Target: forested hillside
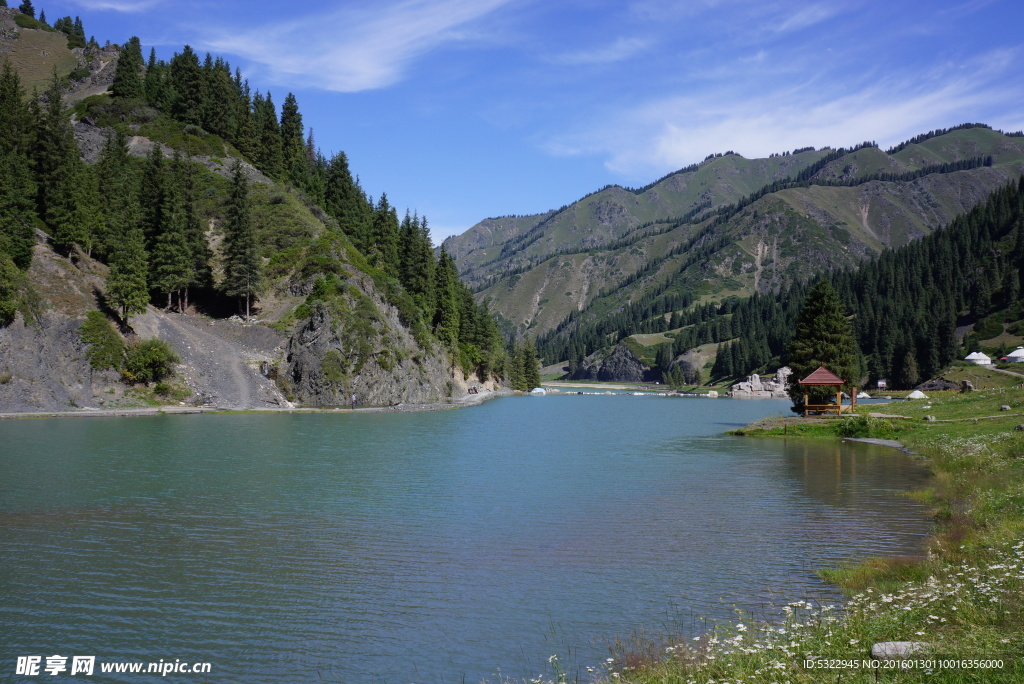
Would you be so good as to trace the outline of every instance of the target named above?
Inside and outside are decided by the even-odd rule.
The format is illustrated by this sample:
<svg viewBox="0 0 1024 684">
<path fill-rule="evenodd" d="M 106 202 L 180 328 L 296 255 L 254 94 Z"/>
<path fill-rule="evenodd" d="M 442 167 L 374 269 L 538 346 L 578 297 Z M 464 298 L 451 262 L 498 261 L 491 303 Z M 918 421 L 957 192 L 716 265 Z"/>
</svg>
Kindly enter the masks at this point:
<svg viewBox="0 0 1024 684">
<path fill-rule="evenodd" d="M 541 216 L 489 219 L 444 243 L 479 299 L 488 298 L 513 335 L 556 336 L 562 342 L 600 321 L 613 320 L 630 307 L 658 302 L 664 312 L 681 311 L 678 301 L 721 301 L 729 296 L 773 292 L 813 273 L 852 266 L 887 247 L 897 247 L 923 236 L 984 200 L 988 193 L 1024 172 L 1024 137 L 995 131 L 981 124 L 967 124 L 946 130 L 933 131 L 884 151 L 870 141 L 849 149 L 801 149 L 751 161 L 733 153 L 715 155 L 640 189 L 609 187 Z"/>
<path fill-rule="evenodd" d="M 983 342 L 994 353 L 1006 352 L 1006 344 L 1024 333 L 1024 309 L 1020 297 L 1024 274 L 1024 176 L 993 192 L 986 201 L 925 237 L 899 248 L 886 250 L 855 268 L 830 271 L 824 274 L 837 290 L 852 323 L 860 352 L 860 375 L 871 380 L 888 379 L 898 387 L 910 387 L 937 374 L 962 353 L 979 349 Z M 577 365 L 589 347 L 600 348 L 609 341 L 638 333 L 665 332 L 671 339 L 660 346 L 657 356 L 662 371 L 671 374 L 674 360 L 692 348 L 713 342 L 719 345 L 710 379 L 735 377 L 784 365 L 787 346 L 811 281 L 802 279 L 774 293 L 757 293 L 747 298 L 731 297 L 719 304 L 695 304 L 692 297 L 654 300 L 626 307 L 622 312 L 582 328 L 575 336 L 542 339 L 541 352 L 555 359 L 568 358 Z"/>
<path fill-rule="evenodd" d="M 80 18 L 55 25 L 2 7 L 0 17 L 9 27 L 1 42 L 14 55 L 22 42 L 62 32 L 78 65 L 63 73 L 56 63 L 43 95 L 26 92 L 21 74 L 36 64 L 0 59 L 0 326 L 48 328 L 43 319 L 57 315 L 56 293 L 42 287 L 33 265 L 44 251 L 66 261 L 71 268 L 102 278 L 90 307 L 105 311 L 130 346 L 137 341 L 132 321 L 153 309 L 221 318 L 234 314 L 270 325 L 289 338 L 272 370 L 283 390 L 296 401 L 318 404 L 342 403 L 354 389 L 375 403 L 434 400 L 452 391 L 453 369 L 485 379 L 504 373 L 504 344 L 491 317 L 460 281 L 450 256 L 433 252 L 426 218 L 406 210 L 402 216 L 388 197 L 369 198 L 352 175 L 344 152 L 325 159 L 304 127 L 296 98 L 289 93 L 279 112 L 270 95 L 253 88 L 224 59 L 198 55 L 187 45 L 167 63 L 150 51 L 148 62 L 137 37 L 118 48 L 104 48 L 85 40 Z M 15 392 L 20 376 L 9 358 L 0 390 Z M 117 372 L 123 359 L 115 358 L 98 371 Z M 60 314 L 85 319 L 85 310 Z"/>
</svg>

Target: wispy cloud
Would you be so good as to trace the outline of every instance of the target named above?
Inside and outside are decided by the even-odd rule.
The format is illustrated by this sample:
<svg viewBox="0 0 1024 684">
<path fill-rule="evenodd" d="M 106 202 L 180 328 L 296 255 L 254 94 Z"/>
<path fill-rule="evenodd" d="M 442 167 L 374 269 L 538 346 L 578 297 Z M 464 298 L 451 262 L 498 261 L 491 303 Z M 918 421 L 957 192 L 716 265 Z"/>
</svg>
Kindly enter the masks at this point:
<svg viewBox="0 0 1024 684">
<path fill-rule="evenodd" d="M 387 87 L 400 81 L 415 59 L 446 44 L 478 39 L 470 25 L 513 0 L 406 0 L 382 5 L 377 3 L 356 7 L 344 6 L 324 16 L 308 16 L 292 22 L 272 24 L 245 31 L 225 32 L 206 41 L 206 47 L 240 56 L 261 67 L 269 78 L 280 83 L 300 81 L 304 84 L 341 92 L 355 92 Z"/>
<path fill-rule="evenodd" d="M 151 9 L 159 4 L 162 0 L 74 0 L 76 4 L 90 10 L 104 10 L 127 13 L 139 13 Z"/>
<path fill-rule="evenodd" d="M 857 85 L 841 93 L 823 88 L 821 83 L 750 93 L 718 88 L 696 94 L 661 98 L 612 115 L 580 132 L 550 139 L 546 150 L 555 155 L 604 155 L 606 168 L 624 178 L 639 181 L 703 159 L 707 154 L 732 150 L 752 158 L 808 145 L 849 145 L 872 139 L 886 146 L 926 130 L 976 119 L 979 110 L 1003 111 L 1007 125 L 1016 118 L 1020 92 L 1005 88 L 1005 77 L 1020 67 L 1018 51 L 1001 50 L 982 55 L 968 64 L 951 66 L 928 74 L 902 73 L 876 82 Z"/>
<path fill-rule="evenodd" d="M 840 13 L 843 9 L 837 5 L 824 3 L 818 3 L 805 6 L 785 18 L 775 29 L 780 33 L 804 29 L 827 20 Z"/>
<path fill-rule="evenodd" d="M 604 64 L 622 61 L 630 58 L 645 50 L 652 44 L 649 39 L 620 37 L 611 44 L 594 49 L 563 53 L 556 55 L 549 60 L 555 63 L 572 66 L 577 65 Z"/>
</svg>

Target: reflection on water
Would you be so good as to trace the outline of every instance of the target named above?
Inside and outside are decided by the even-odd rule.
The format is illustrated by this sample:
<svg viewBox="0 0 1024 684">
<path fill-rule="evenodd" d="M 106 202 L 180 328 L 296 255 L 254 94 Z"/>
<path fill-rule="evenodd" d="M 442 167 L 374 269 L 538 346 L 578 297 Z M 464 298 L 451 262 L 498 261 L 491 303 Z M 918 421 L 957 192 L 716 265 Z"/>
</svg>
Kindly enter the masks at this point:
<svg viewBox="0 0 1024 684">
<path fill-rule="evenodd" d="M 921 507 L 899 493 L 921 486 L 925 472 L 896 451 L 858 444 L 724 437 L 723 428 L 787 410 L 785 402 L 573 396 L 501 399 L 471 410 L 421 414 L 354 416 L 184 416 L 123 420 L 14 421 L 2 423 L 0 498 L 0 660 L 12 662 L 17 655 L 92 654 L 111 660 L 178 658 L 213 662 L 214 681 L 475 681 L 492 674 L 534 676 L 553 652 L 589 665 L 607 655 L 602 641 L 644 629 L 688 632 L 703 629 L 703 619 L 728 619 L 734 605 L 771 614 L 771 604 L 814 596 L 837 598 L 813 573 L 820 566 L 870 555 L 914 553 L 928 527 Z"/>
</svg>

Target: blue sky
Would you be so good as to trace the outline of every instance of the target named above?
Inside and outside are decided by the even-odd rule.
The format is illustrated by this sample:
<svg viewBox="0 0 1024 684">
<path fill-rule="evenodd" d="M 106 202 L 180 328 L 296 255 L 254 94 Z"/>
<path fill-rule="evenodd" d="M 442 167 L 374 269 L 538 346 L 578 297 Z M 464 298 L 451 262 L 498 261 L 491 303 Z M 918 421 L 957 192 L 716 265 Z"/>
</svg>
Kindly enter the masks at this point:
<svg viewBox="0 0 1024 684">
<path fill-rule="evenodd" d="M 167 59 L 184 44 L 225 57 L 279 106 L 289 91 L 296 93 L 305 122 L 326 155 L 343 149 L 368 194 L 387 192 L 391 204 L 427 215 L 436 242 L 490 216 L 537 213 L 566 204 L 608 183 L 637 187 L 713 153 L 732 150 L 751 158 L 804 146 L 843 146 L 874 139 L 885 147 L 927 130 L 972 121 L 1007 130 L 1024 130 L 1024 4 L 1020 0 L 781 2 L 770 0 L 317 0 L 311 2 L 126 0 L 35 0 L 50 21 L 67 14 L 81 16 L 88 35 L 118 43 L 133 35 Z"/>
</svg>

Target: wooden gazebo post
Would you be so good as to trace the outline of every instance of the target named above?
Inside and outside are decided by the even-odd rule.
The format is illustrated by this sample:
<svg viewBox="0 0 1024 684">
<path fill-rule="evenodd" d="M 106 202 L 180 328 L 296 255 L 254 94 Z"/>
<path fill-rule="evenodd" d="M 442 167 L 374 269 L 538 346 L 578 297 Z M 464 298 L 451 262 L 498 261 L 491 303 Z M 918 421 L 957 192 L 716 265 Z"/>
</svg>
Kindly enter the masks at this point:
<svg viewBox="0 0 1024 684">
<path fill-rule="evenodd" d="M 803 379 L 797 382 L 803 389 L 803 395 L 804 417 L 807 417 L 809 410 L 824 411 L 831 410 L 831 406 L 826 404 L 820 405 L 808 405 L 807 386 L 835 386 L 836 396 L 835 408 L 837 416 L 841 415 L 842 406 L 841 401 L 841 388 L 846 382 L 824 367 L 823 363 L 819 368 Z"/>
</svg>

